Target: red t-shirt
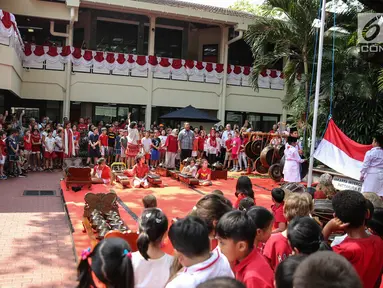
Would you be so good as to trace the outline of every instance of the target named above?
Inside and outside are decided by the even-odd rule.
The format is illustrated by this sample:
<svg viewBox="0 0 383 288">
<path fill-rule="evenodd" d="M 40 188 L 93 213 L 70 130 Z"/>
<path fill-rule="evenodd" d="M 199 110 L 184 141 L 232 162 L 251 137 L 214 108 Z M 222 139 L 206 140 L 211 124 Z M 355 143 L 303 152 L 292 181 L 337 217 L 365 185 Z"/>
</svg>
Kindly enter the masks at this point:
<svg viewBox="0 0 383 288">
<path fill-rule="evenodd" d="M 227 151 L 232 148 L 232 146 L 233 140 L 231 139 L 229 139 L 225 141 L 226 151 L 227 149 Z M 232 150 L 229 151 L 230 153 L 231 151 Z"/>
<path fill-rule="evenodd" d="M 277 233 L 271 235 L 264 248 L 263 254 L 268 260 L 272 269 L 275 271 L 279 263 L 280 263 L 292 254 L 292 250 L 288 242 L 288 239 L 281 234 L 283 233 Z"/>
<path fill-rule="evenodd" d="M 27 142 L 28 138 L 30 137 L 25 136 L 23 137 L 24 141 L 24 149 L 28 151 L 31 151 L 32 147 L 32 141 L 31 143 L 32 139 L 31 141 L 32 138 L 29 139 L 30 141 L 29 143 Z"/>
<path fill-rule="evenodd" d="M 99 137 L 99 139 L 102 147 L 103 146 L 108 146 L 108 135 L 101 134 Z"/>
<path fill-rule="evenodd" d="M 197 173 L 199 176 L 199 178 L 197 179 L 202 180 L 207 180 L 209 175 L 211 175 L 211 171 L 208 167 L 206 170 L 203 170 L 201 167 L 197 172 Z"/>
<path fill-rule="evenodd" d="M 83 131 L 88 129 L 88 125 L 84 123 L 80 124 L 82 123 L 78 124 L 78 130 Z"/>
<path fill-rule="evenodd" d="M 249 142 L 249 138 L 247 137 L 245 137 L 244 139 L 243 137 L 242 144 L 239 151 L 242 152 L 244 152 L 245 147 L 248 142 Z"/>
<path fill-rule="evenodd" d="M 274 215 L 274 226 L 275 230 L 277 227 L 278 229 L 279 223 L 287 223 L 287 221 L 285 217 L 284 216 L 283 212 L 284 202 L 282 202 L 278 207 L 275 205 L 273 205 L 271 206 L 273 215 Z"/>
<path fill-rule="evenodd" d="M 248 288 L 273 288 L 274 278 L 274 274 L 267 261 L 258 251 L 255 247 L 252 252 L 244 259 L 240 262 L 234 267 L 235 278 L 239 281 L 243 283 Z"/>
<path fill-rule="evenodd" d="M 134 175 L 139 178 L 144 178 L 149 171 L 149 169 L 147 165 L 145 164 L 140 165 L 136 164 L 133 168 L 133 175 Z"/>
<path fill-rule="evenodd" d="M 198 138 L 198 150 L 200 151 L 204 151 L 205 138 L 200 136 Z"/>
<path fill-rule="evenodd" d="M 33 144 L 33 142 L 35 143 L 39 143 L 37 142 L 41 141 L 41 139 L 40 134 L 36 135 L 35 134 L 31 134 L 31 144 L 37 146 L 42 144 Z"/>
<path fill-rule="evenodd" d="M 104 166 L 101 171 L 101 178 L 104 179 L 110 179 L 111 177 L 111 170 L 109 166 Z M 99 170 L 99 165 L 96 165 L 94 168 L 94 169 L 97 173 L 100 169 Z"/>
<path fill-rule="evenodd" d="M 379 236 L 373 235 L 367 238 L 355 239 L 347 237 L 342 243 L 333 247 L 333 251 L 345 257 L 353 266 L 357 272 L 359 276 L 362 281 L 364 288 L 371 288 L 375 287 L 375 284 L 381 275 L 383 267 L 383 240 Z"/>
<path fill-rule="evenodd" d="M 327 198 L 326 194 L 322 191 L 315 191 L 314 194 L 314 199 L 327 199 Z"/>
<path fill-rule="evenodd" d="M 239 204 L 241 200 L 247 197 L 245 194 L 241 193 L 239 193 L 237 197 L 237 199 L 234 204 L 234 208 L 237 209 L 239 208 Z"/>
<path fill-rule="evenodd" d="M 166 140 L 165 145 L 167 147 L 167 151 L 170 152 L 176 153 L 178 149 L 178 141 L 177 137 L 173 136 L 174 135 L 169 135 Z"/>
<path fill-rule="evenodd" d="M 3 157 L 4 156 L 7 156 L 6 145 L 4 141 L 5 140 L 0 139 L 0 148 L 2 152 Z"/>
<path fill-rule="evenodd" d="M 73 136 L 75 141 L 79 141 L 80 137 L 80 132 L 78 131 L 73 131 Z"/>
</svg>

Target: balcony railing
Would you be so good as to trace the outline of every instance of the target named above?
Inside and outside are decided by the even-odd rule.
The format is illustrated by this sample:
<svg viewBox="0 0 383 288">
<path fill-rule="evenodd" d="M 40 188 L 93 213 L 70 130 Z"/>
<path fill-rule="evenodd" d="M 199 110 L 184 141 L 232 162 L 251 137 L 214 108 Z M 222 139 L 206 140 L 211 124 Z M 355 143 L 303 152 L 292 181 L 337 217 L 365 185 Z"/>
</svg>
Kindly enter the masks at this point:
<svg viewBox="0 0 383 288">
<path fill-rule="evenodd" d="M 51 70 L 65 70 L 65 65 L 70 60 L 73 64 L 73 72 L 113 75 L 132 77 L 148 77 L 148 73 L 153 72 L 153 77 L 163 79 L 220 84 L 224 75 L 224 69 L 223 64 L 203 62 L 191 60 L 175 59 L 161 57 L 126 54 L 108 52 L 84 50 L 67 46 L 60 47 L 25 45 L 23 66 L 27 68 Z M 229 65 L 227 71 L 227 85 L 251 87 L 250 78 L 252 72 L 252 68 L 248 67 Z M 266 70 L 258 76 L 258 84 L 260 88 L 284 90 L 284 85 L 283 74 L 277 70 Z"/>
<path fill-rule="evenodd" d="M 8 12 L 4 11 L 0 9 L 0 44 L 3 45 L 9 46 L 14 48 L 20 60 L 24 59 L 23 58 L 23 52 L 24 46 L 20 34 L 19 29 L 18 31 L 16 20 L 14 15 Z"/>
</svg>

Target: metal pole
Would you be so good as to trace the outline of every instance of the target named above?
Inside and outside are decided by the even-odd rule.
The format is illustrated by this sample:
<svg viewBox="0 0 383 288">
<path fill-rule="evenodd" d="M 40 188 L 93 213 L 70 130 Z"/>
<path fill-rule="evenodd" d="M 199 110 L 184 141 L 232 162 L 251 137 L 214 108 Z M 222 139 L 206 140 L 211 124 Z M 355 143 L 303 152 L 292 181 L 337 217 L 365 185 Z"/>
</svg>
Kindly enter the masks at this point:
<svg viewBox="0 0 383 288">
<path fill-rule="evenodd" d="M 322 0 L 321 21 L 319 40 L 318 56 L 317 71 L 315 95 L 314 106 L 314 110 L 311 141 L 310 153 L 310 157 L 308 179 L 308 187 L 311 187 L 313 180 L 313 169 L 314 159 L 312 155 L 314 155 L 316 138 L 317 122 L 318 113 L 319 99 L 321 76 L 322 61 L 323 51 L 324 33 L 326 6 L 326 0 Z"/>
</svg>

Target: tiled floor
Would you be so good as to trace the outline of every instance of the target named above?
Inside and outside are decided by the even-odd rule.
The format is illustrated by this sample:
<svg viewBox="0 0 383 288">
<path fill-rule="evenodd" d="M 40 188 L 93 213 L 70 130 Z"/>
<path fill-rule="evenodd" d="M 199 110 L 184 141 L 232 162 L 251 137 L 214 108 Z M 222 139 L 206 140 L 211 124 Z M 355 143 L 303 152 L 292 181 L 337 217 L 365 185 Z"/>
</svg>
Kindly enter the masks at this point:
<svg viewBox="0 0 383 288">
<path fill-rule="evenodd" d="M 62 173 L 54 173 L 37 172 L 29 174 L 27 178 L 19 178 L 0 181 L 0 287 L 4 288 L 15 287 L 76 287 L 76 265 L 67 217 L 64 211 L 59 189 L 59 183 Z M 56 190 L 56 196 L 22 196 L 24 190 Z"/>
</svg>

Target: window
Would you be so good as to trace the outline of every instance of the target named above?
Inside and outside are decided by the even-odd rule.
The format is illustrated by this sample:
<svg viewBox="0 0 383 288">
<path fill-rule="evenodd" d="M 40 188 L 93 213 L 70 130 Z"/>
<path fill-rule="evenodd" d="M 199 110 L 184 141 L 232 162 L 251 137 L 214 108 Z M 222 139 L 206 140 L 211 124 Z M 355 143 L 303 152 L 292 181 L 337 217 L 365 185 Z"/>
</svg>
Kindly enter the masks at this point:
<svg viewBox="0 0 383 288">
<path fill-rule="evenodd" d="M 203 45 L 203 54 L 202 61 L 206 62 L 217 63 L 218 63 L 218 44 L 211 44 L 207 45 Z"/>
<path fill-rule="evenodd" d="M 182 36 L 183 30 L 178 30 L 163 28 L 156 28 L 155 43 L 155 52 L 156 56 L 172 58 L 181 58 L 182 46 Z"/>
<path fill-rule="evenodd" d="M 251 125 L 252 130 L 255 131 L 261 131 L 261 116 L 259 115 L 251 115 L 251 114 L 247 116 L 247 119 Z"/>
<path fill-rule="evenodd" d="M 275 115 L 271 116 L 264 116 L 266 115 L 262 116 L 262 131 L 269 132 L 271 130 L 272 130 L 273 125 L 276 124 L 279 120 L 279 116 Z"/>
<path fill-rule="evenodd" d="M 112 22 L 97 20 L 97 34 L 96 38 L 98 51 L 110 51 L 120 53 L 132 54 L 136 54 L 137 52 L 138 26 L 133 24 Z"/>
<path fill-rule="evenodd" d="M 95 106 L 95 118 L 96 122 L 102 121 L 105 123 L 109 123 L 113 121 L 116 118 L 117 114 L 117 107 L 109 106 Z"/>
<path fill-rule="evenodd" d="M 243 123 L 243 116 L 241 112 L 227 112 L 226 115 L 226 124 L 231 124 L 232 127 L 232 129 L 235 124 L 239 125 L 239 127 L 241 127 Z"/>
</svg>

